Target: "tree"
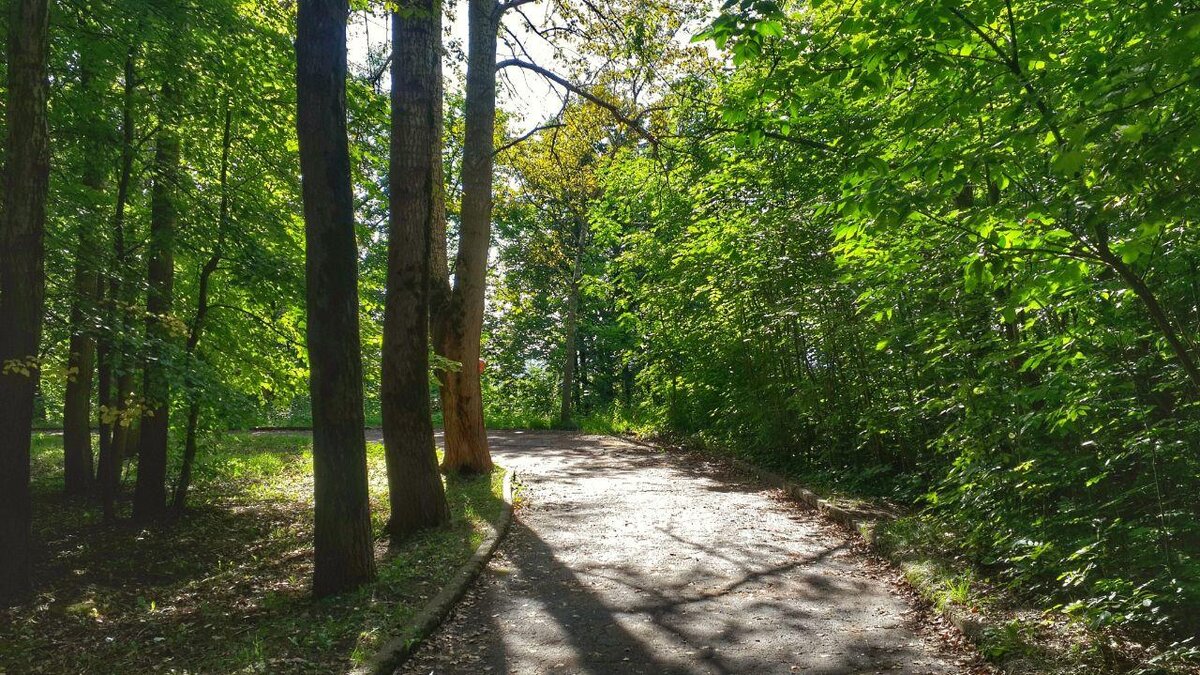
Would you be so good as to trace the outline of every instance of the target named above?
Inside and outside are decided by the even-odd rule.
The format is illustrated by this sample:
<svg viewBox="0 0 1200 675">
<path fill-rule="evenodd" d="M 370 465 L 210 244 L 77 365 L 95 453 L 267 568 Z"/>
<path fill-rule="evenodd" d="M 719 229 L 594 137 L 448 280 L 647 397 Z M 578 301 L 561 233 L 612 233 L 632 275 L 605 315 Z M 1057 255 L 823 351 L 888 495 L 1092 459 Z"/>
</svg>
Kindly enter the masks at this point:
<svg viewBox="0 0 1200 675">
<path fill-rule="evenodd" d="M 80 90 L 84 99 L 82 133 L 87 140 L 83 145 L 89 152 L 77 179 L 84 189 L 85 207 L 76 226 L 77 231 L 73 277 L 73 297 L 70 316 L 71 333 L 67 366 L 67 380 L 63 406 L 64 485 L 66 494 L 82 494 L 90 491 L 94 483 L 94 463 L 91 433 L 91 403 L 95 370 L 96 334 L 96 313 L 100 293 L 99 234 L 104 216 L 102 205 L 108 171 L 105 167 L 104 138 L 107 132 L 100 95 L 102 81 L 95 76 L 95 49 L 86 49 L 81 55 Z"/>
<path fill-rule="evenodd" d="M 306 230 L 307 330 L 312 408 L 315 520 L 314 544 L 315 550 L 314 595 L 323 596 L 349 590 L 375 578 L 375 569 L 367 485 L 357 287 L 357 249 L 354 230 L 354 208 L 346 120 L 346 24 L 349 10 L 347 0 L 301 0 L 298 7 L 296 48 L 297 66 L 297 119 L 302 180 L 303 207 Z"/>
<path fill-rule="evenodd" d="M 31 432 L 45 287 L 44 264 L 44 234 L 50 161 L 47 116 L 48 7 L 46 0 L 12 0 L 9 4 L 7 47 L 8 83 L 3 210 L 0 214 L 0 316 L 5 318 L 0 324 L 0 605 L 20 599 L 30 591 L 31 520 L 30 471 Z"/>
<path fill-rule="evenodd" d="M 156 143 L 148 252 L 146 319 L 146 341 L 151 353 L 143 367 L 143 394 L 146 400 L 146 411 L 140 426 L 138 468 L 133 507 L 133 518 L 143 520 L 159 516 L 166 511 L 166 480 L 171 392 L 170 373 L 166 364 L 177 329 L 171 312 L 174 298 L 174 254 L 177 220 L 177 203 L 180 180 L 180 140 L 175 124 L 177 93 L 169 82 L 163 85 L 160 104 L 163 108 Z"/>
<path fill-rule="evenodd" d="M 468 55 L 465 102 L 465 137 L 462 162 L 462 200 L 458 250 L 454 266 L 454 284 L 450 292 L 441 294 L 447 301 L 437 306 L 435 337 L 438 354 L 461 365 L 457 368 L 439 371 L 445 438 L 444 470 L 456 473 L 489 473 L 493 466 L 487 443 L 478 363 L 485 302 L 487 260 L 491 234 L 493 165 L 496 104 L 496 51 L 499 23 L 506 7 L 495 0 L 468 0 Z"/>
<path fill-rule="evenodd" d="M 103 304 L 105 319 L 110 329 L 98 339 L 98 365 L 99 448 L 97 480 L 105 519 L 111 521 L 116 517 L 116 500 L 131 419 L 126 413 L 130 402 L 134 371 L 124 345 L 128 343 L 123 334 L 128 329 L 127 310 L 133 280 L 126 245 L 128 225 L 126 215 L 131 195 L 135 156 L 135 124 L 134 98 L 137 85 L 136 48 L 132 43 L 126 51 L 123 65 L 122 84 L 120 165 L 118 174 L 116 199 L 111 226 L 112 254 L 108 271 L 107 296 Z"/>
<path fill-rule="evenodd" d="M 195 359 L 208 320 L 210 309 L 210 285 L 224 255 L 224 248 L 230 208 L 229 171 L 233 124 L 233 110 L 226 92 L 224 119 L 222 127 L 221 155 L 219 173 L 219 202 L 216 227 L 216 241 L 208 257 L 204 262 L 198 275 L 195 313 L 189 329 L 185 352 L 189 359 Z M 201 406 L 200 393 L 193 392 L 189 404 L 185 430 L 184 455 L 171 506 L 177 513 L 184 510 L 197 451 L 198 441 L 197 437 Z"/>
<path fill-rule="evenodd" d="M 449 512 L 436 460 L 429 395 L 429 334 L 431 263 L 434 204 L 439 187 L 435 185 L 434 158 L 440 155 L 441 88 L 436 81 L 440 78 L 441 38 L 441 6 L 436 0 L 418 0 L 402 3 L 393 14 L 392 101 L 389 189 L 390 208 L 381 387 L 381 407 L 389 486 L 390 518 L 386 529 L 395 542 L 418 530 L 448 522 Z"/>
</svg>

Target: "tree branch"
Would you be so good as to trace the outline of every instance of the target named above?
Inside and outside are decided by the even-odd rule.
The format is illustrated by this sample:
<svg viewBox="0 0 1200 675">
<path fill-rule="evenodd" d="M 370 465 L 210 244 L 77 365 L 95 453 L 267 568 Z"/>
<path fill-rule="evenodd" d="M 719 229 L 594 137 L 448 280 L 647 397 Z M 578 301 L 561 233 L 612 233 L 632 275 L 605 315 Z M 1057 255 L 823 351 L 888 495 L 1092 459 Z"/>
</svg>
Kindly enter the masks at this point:
<svg viewBox="0 0 1200 675">
<path fill-rule="evenodd" d="M 537 127 L 517 138 L 501 146 L 494 151 L 492 155 L 498 155 L 543 131 L 565 127 L 567 125 L 560 123 L 553 123 Z"/>
<path fill-rule="evenodd" d="M 514 58 L 499 62 L 496 66 L 497 70 L 509 67 L 517 67 L 534 72 L 610 112 L 614 118 L 657 147 L 660 143 L 658 138 L 624 113 L 615 105 L 598 97 L 560 76 L 546 69 L 529 62 Z"/>
<path fill-rule="evenodd" d="M 508 11 L 536 1 L 538 0 L 509 0 L 506 2 L 500 3 L 498 7 L 501 14 Z"/>
</svg>

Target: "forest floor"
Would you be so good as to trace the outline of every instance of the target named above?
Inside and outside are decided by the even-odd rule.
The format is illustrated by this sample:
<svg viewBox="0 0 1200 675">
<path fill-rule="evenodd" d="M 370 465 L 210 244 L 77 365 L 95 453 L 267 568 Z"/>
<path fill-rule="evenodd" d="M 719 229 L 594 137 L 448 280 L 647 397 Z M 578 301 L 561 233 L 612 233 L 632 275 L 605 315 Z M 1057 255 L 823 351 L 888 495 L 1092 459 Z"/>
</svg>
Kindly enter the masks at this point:
<svg viewBox="0 0 1200 675">
<path fill-rule="evenodd" d="M 129 523 L 126 502 L 119 522 L 105 525 L 93 500 L 62 498 L 61 435 L 35 434 L 33 462 L 36 598 L 25 606 L 0 611 L 0 673 L 341 673 L 371 653 L 426 604 L 472 554 L 503 510 L 501 469 L 489 480 L 447 481 L 453 526 L 422 535 L 391 551 L 381 538 L 376 548 L 380 579 L 358 592 L 314 603 L 310 596 L 312 521 L 311 440 L 307 434 L 223 434 L 202 450 L 186 516 L 144 527 Z M 379 534 L 387 512 L 386 473 L 380 444 L 368 445 L 373 524 Z"/>
<path fill-rule="evenodd" d="M 610 437 L 566 433 L 507 431 L 488 434 L 496 461 L 515 469 L 523 490 L 516 520 L 501 549 L 445 625 L 401 668 L 400 673 L 596 673 L 970 673 L 990 671 L 956 634 L 924 611 L 896 572 L 857 549 L 855 539 L 775 492 L 730 471 L 721 463 L 691 455 L 668 454 Z"/>
</svg>

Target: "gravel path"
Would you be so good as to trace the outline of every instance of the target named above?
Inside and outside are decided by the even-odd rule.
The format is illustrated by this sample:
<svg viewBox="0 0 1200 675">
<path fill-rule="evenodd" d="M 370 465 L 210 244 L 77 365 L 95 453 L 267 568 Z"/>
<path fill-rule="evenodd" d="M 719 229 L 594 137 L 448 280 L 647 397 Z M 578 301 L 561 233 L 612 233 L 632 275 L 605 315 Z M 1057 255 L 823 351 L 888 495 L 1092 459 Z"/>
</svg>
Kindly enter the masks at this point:
<svg viewBox="0 0 1200 675">
<path fill-rule="evenodd" d="M 755 673 L 958 673 L 964 660 L 919 626 L 909 602 L 895 593 L 886 574 L 854 552 L 841 534 L 777 495 L 696 458 L 656 452 L 615 438 L 562 433 L 494 432 L 489 435 L 496 461 L 517 470 L 524 501 L 506 541 L 481 577 L 444 626 L 397 672 L 424 675 L 431 673 Z"/>
</svg>

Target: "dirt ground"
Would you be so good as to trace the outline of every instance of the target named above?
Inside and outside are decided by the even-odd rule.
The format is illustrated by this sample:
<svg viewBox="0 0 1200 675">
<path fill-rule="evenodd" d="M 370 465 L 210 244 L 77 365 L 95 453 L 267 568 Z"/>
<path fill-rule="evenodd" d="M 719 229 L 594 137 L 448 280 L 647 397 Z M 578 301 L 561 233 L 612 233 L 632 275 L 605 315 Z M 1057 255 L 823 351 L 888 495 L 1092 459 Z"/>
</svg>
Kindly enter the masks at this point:
<svg viewBox="0 0 1200 675">
<path fill-rule="evenodd" d="M 448 621 L 398 672 L 425 675 L 432 673 L 813 673 L 961 673 L 974 671 L 972 656 L 954 645 L 899 589 L 893 573 L 855 551 L 845 534 L 771 491 L 697 457 L 658 452 L 614 438 L 565 433 L 513 431 L 488 434 L 496 460 L 518 471 L 522 502 L 506 542 Z"/>
</svg>

